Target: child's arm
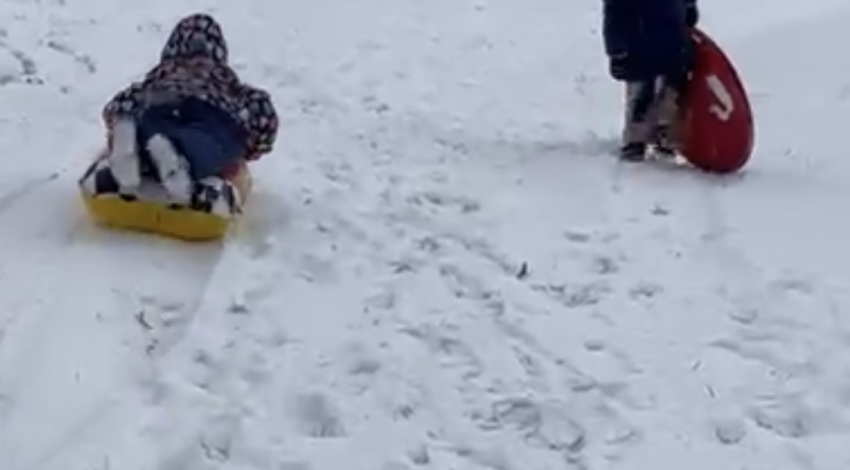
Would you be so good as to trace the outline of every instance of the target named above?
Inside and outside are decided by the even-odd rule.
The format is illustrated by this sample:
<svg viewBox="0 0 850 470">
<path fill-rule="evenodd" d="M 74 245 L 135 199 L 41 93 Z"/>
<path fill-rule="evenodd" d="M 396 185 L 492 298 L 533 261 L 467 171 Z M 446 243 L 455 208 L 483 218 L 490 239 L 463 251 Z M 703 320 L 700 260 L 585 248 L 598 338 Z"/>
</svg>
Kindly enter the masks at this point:
<svg viewBox="0 0 850 470">
<path fill-rule="evenodd" d="M 104 122 L 108 127 L 120 117 L 136 114 L 139 110 L 150 98 L 146 92 L 147 88 L 153 83 L 165 76 L 177 65 L 172 62 L 161 62 L 149 70 L 141 80 L 132 83 L 131 85 L 117 93 L 103 108 L 102 115 Z"/>
<path fill-rule="evenodd" d="M 630 49 L 630 44 L 635 36 L 633 33 L 635 28 L 639 27 L 639 18 L 634 10 L 636 2 L 629 0 L 604 0 L 603 5 L 603 31 L 606 54 L 610 57 L 627 56 Z"/>
<path fill-rule="evenodd" d="M 697 3 L 697 0 L 684 0 L 685 13 L 686 25 L 690 28 L 695 27 L 699 21 L 699 11 Z"/>
<path fill-rule="evenodd" d="M 275 107 L 268 92 L 242 84 L 243 103 L 247 112 L 246 120 L 249 133 L 247 160 L 257 160 L 272 150 L 278 134 L 279 122 Z"/>
<path fill-rule="evenodd" d="M 102 118 L 107 128 L 111 128 L 115 121 L 121 117 L 134 114 L 138 111 L 141 102 L 140 98 L 143 82 L 134 82 L 133 84 L 117 93 L 104 107 L 102 111 Z"/>
</svg>

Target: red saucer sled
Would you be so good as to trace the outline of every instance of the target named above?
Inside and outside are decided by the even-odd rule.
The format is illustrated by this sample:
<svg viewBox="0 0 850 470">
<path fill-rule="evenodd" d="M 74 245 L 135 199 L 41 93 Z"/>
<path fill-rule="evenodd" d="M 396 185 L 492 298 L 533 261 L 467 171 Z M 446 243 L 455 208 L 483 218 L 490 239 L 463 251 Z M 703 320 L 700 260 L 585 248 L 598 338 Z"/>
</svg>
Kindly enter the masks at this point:
<svg viewBox="0 0 850 470">
<path fill-rule="evenodd" d="M 733 64 L 721 48 L 703 31 L 694 28 L 692 35 L 695 52 L 695 68 L 682 101 L 675 139 L 681 142 L 679 153 L 693 166 L 708 172 L 722 174 L 733 173 L 741 169 L 748 163 L 754 149 L 754 118 L 746 90 Z"/>
</svg>

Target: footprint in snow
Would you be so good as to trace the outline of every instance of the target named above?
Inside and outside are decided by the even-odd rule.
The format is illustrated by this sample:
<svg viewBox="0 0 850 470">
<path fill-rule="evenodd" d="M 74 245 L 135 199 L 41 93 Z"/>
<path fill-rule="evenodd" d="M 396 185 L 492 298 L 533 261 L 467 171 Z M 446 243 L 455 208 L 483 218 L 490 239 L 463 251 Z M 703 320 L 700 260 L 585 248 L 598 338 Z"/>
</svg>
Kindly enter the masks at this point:
<svg viewBox="0 0 850 470">
<path fill-rule="evenodd" d="M 95 74 L 98 70 L 97 64 L 93 58 L 87 54 L 79 52 L 70 45 L 64 42 L 55 39 L 51 39 L 46 42 L 47 47 L 69 57 L 89 74 Z"/>
<path fill-rule="evenodd" d="M 809 280 L 797 278 L 783 278 L 769 282 L 769 288 L 781 295 L 795 294 L 802 295 L 814 295 L 816 289 Z"/>
<path fill-rule="evenodd" d="M 494 294 L 491 290 L 484 286 L 482 282 L 478 277 L 471 274 L 462 269 L 458 266 L 450 264 L 444 264 L 439 267 L 439 273 L 446 285 L 452 292 L 453 296 L 458 299 L 467 299 L 481 301 L 488 301 Z"/>
<path fill-rule="evenodd" d="M 571 243 L 578 244 L 587 244 L 597 242 L 606 245 L 618 240 L 621 237 L 616 233 L 612 232 L 610 233 L 598 232 L 587 230 L 582 230 L 572 229 L 563 232 L 563 237 Z"/>
<path fill-rule="evenodd" d="M 505 275 L 511 277 L 524 277 L 527 273 L 520 275 L 523 271 L 528 271 L 528 266 L 511 259 L 511 257 L 499 250 L 486 240 L 461 234 L 449 234 L 444 237 L 446 241 L 455 243 L 468 252 L 476 255 L 495 267 Z"/>
<path fill-rule="evenodd" d="M 306 436 L 317 438 L 332 438 L 343 437 L 346 433 L 337 407 L 324 395 L 313 393 L 296 396 L 292 404 L 297 427 Z"/>
<path fill-rule="evenodd" d="M 785 438 L 798 439 L 810 436 L 814 431 L 818 420 L 813 410 L 797 400 L 774 397 L 763 400 L 749 410 L 749 417 L 761 428 Z"/>
<path fill-rule="evenodd" d="M 746 437 L 746 427 L 744 422 L 740 419 L 727 418 L 723 419 L 716 419 L 710 423 L 715 436 L 719 442 L 725 445 L 734 445 L 739 443 Z"/>
<path fill-rule="evenodd" d="M 341 360 L 346 366 L 348 373 L 354 376 L 371 376 L 377 373 L 382 367 L 382 363 L 363 345 L 359 343 L 354 343 L 344 348 L 341 356 Z"/>
<path fill-rule="evenodd" d="M 571 308 L 578 308 L 594 306 L 602 302 L 613 290 L 609 284 L 605 282 L 587 282 L 589 283 L 567 284 L 549 284 L 543 285 L 539 284 L 532 286 L 532 289 L 546 295 L 566 307 Z"/>
<path fill-rule="evenodd" d="M 268 357 L 267 350 L 264 350 L 262 353 L 255 351 L 250 354 L 250 360 L 246 361 L 242 368 L 240 368 L 239 373 L 240 378 L 251 388 L 259 388 L 268 384 L 272 383 L 273 375 L 273 367 Z"/>
<path fill-rule="evenodd" d="M 607 255 L 596 255 L 592 261 L 592 270 L 594 274 L 605 276 L 615 275 L 621 271 L 620 262 L 615 257 Z"/>
<path fill-rule="evenodd" d="M 171 346 L 177 343 L 185 332 L 191 321 L 191 307 L 182 301 L 175 301 L 147 296 L 143 296 L 138 299 L 139 305 L 135 315 L 136 322 L 145 332 L 150 337 L 145 351 L 149 354 L 161 354 L 169 350 Z"/>
<path fill-rule="evenodd" d="M 477 212 L 481 210 L 481 203 L 476 199 L 464 196 L 456 195 L 452 195 L 444 192 L 432 191 L 424 191 L 408 197 L 407 202 L 420 206 L 428 205 L 439 209 L 452 210 L 462 214 L 468 214 Z"/>
<path fill-rule="evenodd" d="M 429 450 L 427 446 L 423 445 L 417 445 L 410 449 L 407 453 L 408 458 L 410 459 L 412 463 L 418 466 L 423 466 L 427 465 L 431 463 L 431 458 Z"/>
<path fill-rule="evenodd" d="M 463 379 L 471 379 L 481 376 L 485 368 L 482 360 L 468 344 L 458 339 L 443 334 L 435 327 L 431 325 L 426 325 L 418 328 L 412 327 L 402 331 L 425 344 L 428 350 L 438 356 L 443 367 L 461 369 Z"/>
<path fill-rule="evenodd" d="M 567 451 L 573 453 L 580 452 L 586 444 L 586 433 L 582 425 L 574 419 L 561 407 L 554 403 L 545 403 L 526 398 L 510 398 L 493 403 L 491 414 L 481 425 L 482 428 L 489 430 L 512 428 L 521 435 L 526 443 L 532 446 L 559 452 Z"/>
<path fill-rule="evenodd" d="M 664 287 L 660 284 L 645 282 L 640 282 L 632 287 L 629 291 L 629 296 L 632 300 L 651 299 L 656 297 L 664 292 Z"/>
</svg>

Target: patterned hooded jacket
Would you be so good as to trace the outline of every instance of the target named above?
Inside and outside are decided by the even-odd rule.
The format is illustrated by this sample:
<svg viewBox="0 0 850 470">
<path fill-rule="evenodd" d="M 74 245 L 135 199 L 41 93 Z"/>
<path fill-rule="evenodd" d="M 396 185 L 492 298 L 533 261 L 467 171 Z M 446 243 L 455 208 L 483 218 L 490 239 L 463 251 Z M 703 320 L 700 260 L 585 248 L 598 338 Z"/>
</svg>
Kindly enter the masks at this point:
<svg viewBox="0 0 850 470">
<path fill-rule="evenodd" d="M 205 14 L 194 14 L 183 19 L 175 26 L 161 54 L 160 62 L 146 74 L 142 81 L 134 83 L 117 94 L 103 109 L 103 119 L 109 129 L 118 118 L 136 115 L 138 111 L 150 106 L 174 101 L 184 97 L 196 97 L 226 112 L 244 127 L 249 136 L 247 160 L 254 160 L 271 151 L 277 136 L 279 122 L 274 106 L 268 93 L 243 83 L 228 63 L 228 48 L 220 26 L 214 18 Z"/>
</svg>

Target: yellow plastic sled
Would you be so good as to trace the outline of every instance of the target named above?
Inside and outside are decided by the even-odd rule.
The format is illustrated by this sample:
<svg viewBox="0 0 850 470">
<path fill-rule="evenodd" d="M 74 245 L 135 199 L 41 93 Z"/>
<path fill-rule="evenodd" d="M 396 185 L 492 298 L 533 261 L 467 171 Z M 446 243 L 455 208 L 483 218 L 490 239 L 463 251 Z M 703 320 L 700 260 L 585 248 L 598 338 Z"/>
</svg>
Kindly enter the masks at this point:
<svg viewBox="0 0 850 470">
<path fill-rule="evenodd" d="M 94 181 L 98 170 L 103 168 L 102 159 L 98 159 L 87 171 L 80 181 L 81 195 L 90 217 L 98 224 L 106 227 L 123 230 L 154 234 L 190 242 L 205 242 L 218 240 L 224 237 L 237 215 L 226 217 L 221 215 L 188 208 L 173 208 L 160 196 L 161 190 L 151 181 L 136 199 L 128 200 L 115 193 L 97 193 Z M 243 166 L 234 182 L 242 206 L 252 188 L 251 179 L 247 166 Z"/>
</svg>

